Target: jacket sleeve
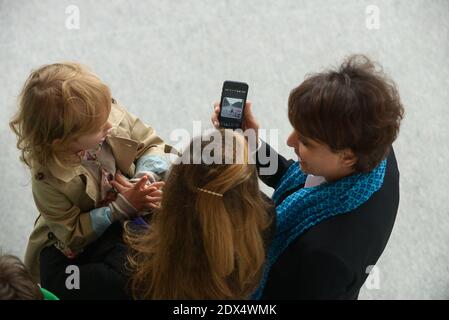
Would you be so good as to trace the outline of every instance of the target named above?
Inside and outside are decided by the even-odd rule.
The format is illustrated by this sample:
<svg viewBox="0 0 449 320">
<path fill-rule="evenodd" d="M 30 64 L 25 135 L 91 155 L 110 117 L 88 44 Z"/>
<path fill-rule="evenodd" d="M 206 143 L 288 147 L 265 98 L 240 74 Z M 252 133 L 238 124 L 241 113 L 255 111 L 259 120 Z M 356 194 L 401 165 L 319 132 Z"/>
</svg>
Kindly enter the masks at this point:
<svg viewBox="0 0 449 320">
<path fill-rule="evenodd" d="M 293 299 L 302 299 L 339 300 L 348 299 L 348 294 L 347 290 L 356 279 L 354 274 L 344 261 L 337 256 L 329 252 L 316 250 L 301 256 L 301 261 L 299 262 L 298 275 L 296 286 L 297 290 Z"/>
<path fill-rule="evenodd" d="M 109 207 L 98 208 L 88 212 L 81 212 L 80 208 L 74 205 L 64 194 L 48 183 L 43 181 L 33 182 L 33 195 L 35 203 L 39 211 L 53 235 L 57 240 L 57 245 L 64 253 L 68 254 L 72 253 L 76 255 L 79 252 L 88 244 L 97 239 L 109 226 L 112 222 L 110 211 Z"/>
<path fill-rule="evenodd" d="M 269 145 L 265 141 L 259 140 L 261 144 L 256 153 L 256 165 L 259 173 L 259 177 L 264 183 L 270 187 L 275 188 L 279 183 L 281 179 L 287 170 L 295 161 L 293 160 L 288 160 L 279 154 Z M 268 174 L 264 174 L 263 170 L 269 168 L 270 166 L 273 170 L 268 170 Z"/>
<path fill-rule="evenodd" d="M 131 139 L 135 140 L 140 142 L 137 152 L 136 161 L 135 160 L 136 166 L 135 177 L 142 173 L 151 172 L 161 176 L 166 172 L 169 166 L 169 163 L 165 153 L 167 149 L 171 148 L 171 146 L 165 144 L 165 142 L 157 135 L 155 130 L 152 127 L 145 124 L 138 118 L 126 111 L 128 115 L 127 115 L 130 122 L 131 134 Z"/>
</svg>

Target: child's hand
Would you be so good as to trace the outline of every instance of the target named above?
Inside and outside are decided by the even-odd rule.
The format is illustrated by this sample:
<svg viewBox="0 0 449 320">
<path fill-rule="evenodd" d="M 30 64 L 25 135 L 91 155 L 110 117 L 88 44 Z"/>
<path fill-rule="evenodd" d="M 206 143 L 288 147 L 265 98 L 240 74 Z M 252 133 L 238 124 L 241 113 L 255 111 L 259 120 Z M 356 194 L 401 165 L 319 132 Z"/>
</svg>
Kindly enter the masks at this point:
<svg viewBox="0 0 449 320">
<path fill-rule="evenodd" d="M 138 182 L 134 184 L 127 180 L 127 178 L 120 174 L 116 174 L 116 180 L 111 182 L 111 185 L 129 201 L 136 209 L 140 211 L 144 209 L 156 208 L 160 208 L 160 203 L 162 199 L 162 189 L 165 184 L 164 182 L 156 182 L 148 186 L 147 181 L 148 177 L 146 176 L 142 177 Z"/>
<path fill-rule="evenodd" d="M 150 194 L 146 196 L 147 200 L 150 201 L 150 207 L 153 208 L 160 208 L 162 200 L 163 193 L 162 188 L 164 187 L 165 183 L 166 182 L 160 181 L 159 182 L 155 182 L 151 184 L 148 188 L 155 190 L 150 193 Z"/>
</svg>

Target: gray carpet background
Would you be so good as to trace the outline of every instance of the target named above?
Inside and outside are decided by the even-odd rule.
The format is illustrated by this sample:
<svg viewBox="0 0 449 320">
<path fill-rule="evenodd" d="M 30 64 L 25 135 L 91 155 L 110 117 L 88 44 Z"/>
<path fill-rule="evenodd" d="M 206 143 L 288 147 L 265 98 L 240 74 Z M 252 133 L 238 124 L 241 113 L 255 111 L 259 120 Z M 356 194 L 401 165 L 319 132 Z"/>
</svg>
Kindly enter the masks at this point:
<svg viewBox="0 0 449 320">
<path fill-rule="evenodd" d="M 7 125 L 16 108 L 16 99 L 20 89 L 31 70 L 41 65 L 61 61 L 78 61 L 88 66 L 110 86 L 114 97 L 146 122 L 155 127 L 160 136 L 170 143 L 170 133 L 178 127 L 192 131 L 192 120 L 201 121 L 203 128 L 211 127 L 209 119 L 213 102 L 218 100 L 223 80 L 242 80 L 250 84 L 249 98 L 254 104 L 254 110 L 263 128 L 279 130 L 278 150 L 286 156 L 295 156 L 285 143 L 290 130 L 286 110 L 289 91 L 303 80 L 306 74 L 337 65 L 350 53 L 364 53 L 382 64 L 385 70 L 397 83 L 406 112 L 399 138 L 394 144 L 401 174 L 401 199 L 397 221 L 388 245 L 378 264 L 379 288 L 362 288 L 360 299 L 449 299 L 449 209 L 448 205 L 449 167 L 449 0 L 422 1 L 414 0 L 380 1 L 335 0 L 303 1 L 296 0 L 262 1 L 251 0 L 181 1 L 88 1 L 72 0 L 14 1 L 0 0 L 0 166 L 2 174 L 0 181 L 0 250 L 23 257 L 26 242 L 37 214 L 32 198 L 29 173 L 19 161 L 14 136 Z M 66 7 L 76 5 L 80 12 L 80 29 L 68 29 Z M 379 7 L 380 29 L 366 28 L 368 5 Z M 263 187 L 264 192 L 271 193 L 269 188 Z"/>
</svg>

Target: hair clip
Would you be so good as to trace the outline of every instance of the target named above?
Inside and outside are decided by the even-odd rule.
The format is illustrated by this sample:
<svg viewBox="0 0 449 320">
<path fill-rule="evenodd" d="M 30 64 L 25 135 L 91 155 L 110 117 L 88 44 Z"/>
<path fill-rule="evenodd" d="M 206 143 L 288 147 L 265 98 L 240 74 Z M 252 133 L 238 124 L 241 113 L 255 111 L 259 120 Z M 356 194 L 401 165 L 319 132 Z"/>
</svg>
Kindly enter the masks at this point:
<svg viewBox="0 0 449 320">
<path fill-rule="evenodd" d="M 208 193 L 216 196 L 223 197 L 223 194 L 218 193 L 210 191 L 210 190 L 203 189 L 198 187 L 197 189 L 202 192 Z"/>
</svg>

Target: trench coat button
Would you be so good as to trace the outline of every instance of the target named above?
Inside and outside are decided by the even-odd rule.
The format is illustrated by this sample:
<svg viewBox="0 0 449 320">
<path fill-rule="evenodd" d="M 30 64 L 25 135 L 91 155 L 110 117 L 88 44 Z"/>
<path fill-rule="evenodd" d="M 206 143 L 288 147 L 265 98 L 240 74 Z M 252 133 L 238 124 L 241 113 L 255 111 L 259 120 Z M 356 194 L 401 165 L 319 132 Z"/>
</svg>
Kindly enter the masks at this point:
<svg viewBox="0 0 449 320">
<path fill-rule="evenodd" d="M 53 233 L 51 232 L 48 233 L 48 238 L 49 240 L 53 240 L 55 237 Z"/>
<path fill-rule="evenodd" d="M 42 172 L 38 172 L 35 174 L 35 178 L 40 181 L 41 179 L 42 181 L 45 177 L 43 173 Z"/>
<path fill-rule="evenodd" d="M 111 98 L 111 102 L 114 104 L 116 104 L 116 100 L 113 98 Z"/>
</svg>

